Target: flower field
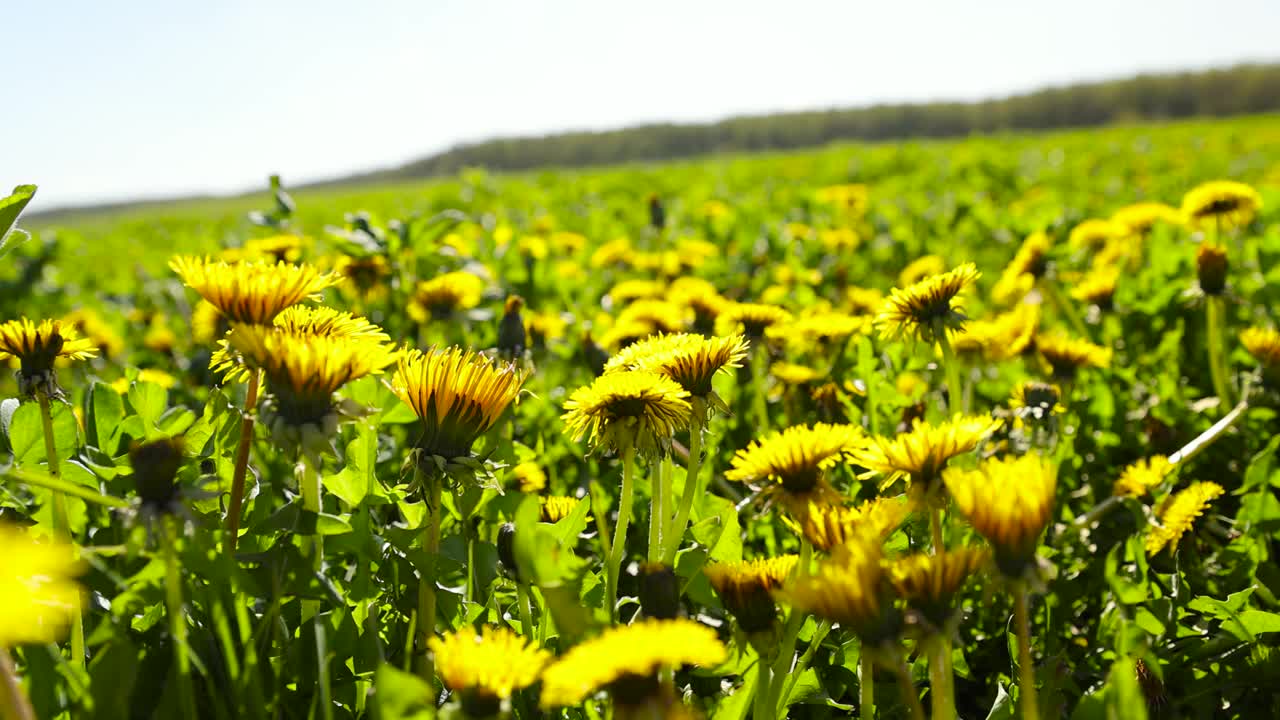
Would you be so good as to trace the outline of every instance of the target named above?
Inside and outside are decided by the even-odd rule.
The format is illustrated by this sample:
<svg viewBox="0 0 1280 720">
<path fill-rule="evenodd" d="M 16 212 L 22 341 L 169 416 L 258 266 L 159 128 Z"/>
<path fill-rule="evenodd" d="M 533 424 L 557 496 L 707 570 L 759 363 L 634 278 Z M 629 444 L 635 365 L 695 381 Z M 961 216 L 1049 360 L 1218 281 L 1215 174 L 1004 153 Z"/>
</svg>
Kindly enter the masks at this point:
<svg viewBox="0 0 1280 720">
<path fill-rule="evenodd" d="M 1037 135 L 1018 135 L 516 175 L 468 171 L 455 178 L 368 188 L 272 189 L 255 196 L 18 221 L 0 251 L 0 450 L 0 718 L 756 718 L 1259 718 L 1280 716 L 1280 566 L 1270 554 L 1280 533 L 1280 331 L 1280 119 L 1261 117 Z M 17 217 L 33 188 L 0 202 L 0 233 Z"/>
</svg>

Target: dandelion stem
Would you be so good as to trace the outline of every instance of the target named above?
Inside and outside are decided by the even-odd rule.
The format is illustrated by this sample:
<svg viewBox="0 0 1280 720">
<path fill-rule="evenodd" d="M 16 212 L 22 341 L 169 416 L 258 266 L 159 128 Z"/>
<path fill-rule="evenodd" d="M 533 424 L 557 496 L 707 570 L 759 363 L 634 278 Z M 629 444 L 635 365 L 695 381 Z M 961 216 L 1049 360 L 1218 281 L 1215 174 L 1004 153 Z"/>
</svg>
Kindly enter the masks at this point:
<svg viewBox="0 0 1280 720">
<path fill-rule="evenodd" d="M 626 535 L 633 504 L 635 451 L 634 445 L 628 445 L 623 452 L 623 477 L 619 503 L 617 523 L 615 527 L 607 569 L 607 589 L 605 601 L 611 621 L 616 621 L 617 594 L 622 563 L 625 555 Z"/>
<path fill-rule="evenodd" d="M 0 648 L 0 716 L 5 720 L 38 720 L 28 698 L 23 690 L 11 657 L 7 648 Z"/>
<path fill-rule="evenodd" d="M 165 593 L 167 610 L 178 676 L 179 690 L 184 709 L 184 714 L 188 717 L 198 717 L 191 676 L 190 653 L 182 587 L 181 568 L 176 549 L 177 534 L 172 527 L 172 517 L 161 517 L 161 543 L 165 568 Z"/>
<path fill-rule="evenodd" d="M 418 469 L 420 483 L 426 483 L 428 523 L 423 530 L 421 541 L 427 567 L 422 571 L 419 583 L 419 595 L 417 629 L 418 639 L 418 650 L 421 654 L 419 669 L 420 677 L 434 688 L 434 668 L 427 646 L 428 640 L 434 636 L 436 617 L 436 566 L 440 537 L 442 484 L 438 478 L 428 477 Z"/>
<path fill-rule="evenodd" d="M 1211 377 L 1215 393 L 1220 401 L 1220 407 L 1224 408 L 1232 404 L 1231 391 L 1224 347 L 1224 318 L 1225 310 L 1223 298 L 1219 296 L 1208 296 L 1206 302 L 1207 342 Z"/>
<path fill-rule="evenodd" d="M 233 473 L 230 499 L 227 520 L 227 536 L 224 543 L 224 550 L 229 555 L 234 555 L 237 546 L 243 502 L 245 480 L 254 427 L 254 417 L 253 413 L 257 403 L 261 373 L 257 369 L 250 372 L 249 384 L 246 392 L 245 407 Z"/>
<path fill-rule="evenodd" d="M 1176 465 L 1191 459 L 1205 449 L 1235 423 L 1249 408 L 1248 397 L 1239 402 L 1231 411 L 1203 433 L 1198 436 L 1168 458 L 1170 463 Z"/>
<path fill-rule="evenodd" d="M 321 717 L 327 719 L 332 717 L 331 682 L 328 668 L 326 627 L 320 613 L 320 600 L 307 599 L 302 601 L 302 611 L 301 616 L 304 622 L 310 617 L 313 624 L 317 654 Z M 318 516 L 322 509 L 321 500 L 322 472 L 318 463 L 314 468 L 304 459 L 298 466 L 299 483 L 302 494 L 304 509 Z M 322 576 L 324 563 L 323 536 L 316 532 L 312 538 L 311 553 L 314 573 L 318 576 Z"/>
<path fill-rule="evenodd" d="M 666 546 L 663 553 L 663 562 L 667 565 L 673 565 L 688 523 L 694 498 L 698 491 L 699 475 L 702 458 L 704 402 L 701 398 L 694 398 L 692 403 L 693 407 L 692 419 L 690 425 L 690 439 L 685 482 L 678 510 L 671 527 L 665 536 Z"/>
<path fill-rule="evenodd" d="M 532 618 L 532 611 L 528 587 L 523 581 L 517 581 L 516 586 L 518 609 L 522 626 L 521 630 L 523 635 L 531 640 L 534 640 L 534 628 Z"/>
<path fill-rule="evenodd" d="M 770 689 L 771 707 L 776 708 L 779 702 L 784 679 L 790 674 L 795 655 L 795 647 L 799 633 L 804 623 L 805 615 L 798 609 L 793 607 L 789 613 L 772 671 L 771 681 L 773 685 Z M 812 559 L 812 546 L 807 539 L 801 538 L 800 557 L 793 572 L 796 577 L 810 574 Z"/>
<path fill-rule="evenodd" d="M 783 689 L 777 700 L 779 705 L 776 709 L 777 714 L 785 714 L 785 705 L 801 675 L 805 672 L 823 641 L 829 633 L 832 627 L 831 621 L 824 619 L 819 621 L 807 648 L 795 664 L 795 668 L 786 677 Z"/>
<path fill-rule="evenodd" d="M 666 499 L 671 490 L 671 482 L 674 471 L 672 458 L 668 455 L 660 463 L 656 477 L 653 481 L 650 502 L 648 549 L 647 557 L 650 562 L 656 562 L 660 557 L 665 547 L 664 540 L 664 533 L 667 520 L 666 513 Z"/>
<path fill-rule="evenodd" d="M 760 656 L 757 661 L 757 679 L 754 698 L 753 720 L 773 720 L 774 716 L 772 701 L 772 674 L 770 664 L 765 657 Z"/>
<path fill-rule="evenodd" d="M 129 507 L 130 503 L 123 499 L 99 493 L 92 490 L 46 474 L 28 469 L 10 468 L 5 474 L 20 483 L 53 490 L 67 496 L 75 497 L 83 500 L 107 507 L 120 509 Z M 102 547 L 94 548 L 95 552 L 102 552 Z"/>
<path fill-rule="evenodd" d="M 45 445 L 48 476 L 56 483 L 62 484 L 59 460 L 53 427 L 51 406 L 48 394 L 37 390 L 36 395 L 41 413 L 43 434 Z M 72 615 L 70 633 L 70 649 L 73 665 L 81 670 L 85 670 L 85 639 L 82 609 L 78 603 Z M 60 489 L 54 489 L 52 493 L 52 519 L 54 532 L 69 538 L 72 534 L 70 526 L 65 493 Z"/>
<path fill-rule="evenodd" d="M 932 719 L 937 720 L 951 720 L 956 717 L 954 691 L 952 683 L 953 673 L 950 661 L 951 647 L 949 639 L 941 634 L 932 640 L 932 656 L 929 664 L 932 689 Z"/>
<path fill-rule="evenodd" d="M 875 714 L 874 685 L 874 663 L 864 647 L 860 652 L 859 663 L 859 693 L 860 717 L 864 720 L 870 720 L 874 718 Z"/>
<path fill-rule="evenodd" d="M 1020 701 L 1023 720 L 1039 720 L 1039 711 L 1037 693 L 1035 682 L 1035 672 L 1031 655 L 1028 603 L 1028 594 L 1025 585 L 1020 583 L 1015 591 L 1015 620 L 1019 657 L 1019 679 Z"/>
<path fill-rule="evenodd" d="M 943 357 L 943 363 L 946 380 L 948 414 L 954 414 L 959 412 L 963 391 L 960 380 L 960 364 L 948 337 L 946 327 L 939 323 L 934 327 L 934 336 L 937 340 Z"/>
<path fill-rule="evenodd" d="M 925 720 L 924 710 L 911 677 L 910 670 L 903 658 L 898 657 L 892 665 L 892 669 L 897 679 L 904 702 L 909 707 L 913 720 Z"/>
<path fill-rule="evenodd" d="M 934 506 L 930 508 L 929 515 L 933 555 L 937 556 L 943 549 L 943 510 L 939 507 Z"/>
</svg>

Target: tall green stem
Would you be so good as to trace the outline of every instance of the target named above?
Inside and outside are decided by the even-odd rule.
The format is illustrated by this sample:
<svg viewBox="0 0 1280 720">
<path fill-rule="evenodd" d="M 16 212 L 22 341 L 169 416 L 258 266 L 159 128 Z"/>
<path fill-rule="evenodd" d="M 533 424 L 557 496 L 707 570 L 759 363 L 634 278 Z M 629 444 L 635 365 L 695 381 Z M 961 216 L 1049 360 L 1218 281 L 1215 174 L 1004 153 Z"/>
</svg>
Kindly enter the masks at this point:
<svg viewBox="0 0 1280 720">
<path fill-rule="evenodd" d="M 420 578 L 417 627 L 418 649 L 420 653 L 419 675 L 428 685 L 434 687 L 434 670 L 427 643 L 435 635 L 436 609 L 437 562 L 440 536 L 442 483 L 439 478 L 427 477 L 419 471 L 419 481 L 426 483 L 428 521 L 421 537 L 421 543 L 427 565 Z"/>
<path fill-rule="evenodd" d="M 795 655 L 795 649 L 799 633 L 804 623 L 805 615 L 798 609 L 793 607 L 789 612 L 772 670 L 770 694 L 771 707 L 777 707 L 780 702 L 784 681 L 791 673 Z M 802 537 L 800 541 L 801 545 L 800 557 L 793 572 L 796 577 L 810 574 L 812 559 L 812 545 Z"/>
<path fill-rule="evenodd" d="M 1221 296 L 1208 296 L 1206 300 L 1206 308 L 1207 340 L 1211 377 L 1215 393 L 1219 399 L 1221 408 L 1229 407 L 1232 403 L 1225 349 L 1224 329 L 1224 316 L 1225 312 L 1224 301 Z"/>
<path fill-rule="evenodd" d="M 173 519 L 167 516 L 161 519 L 161 543 L 165 568 L 165 585 L 166 607 L 174 650 L 175 662 L 177 669 L 180 695 L 186 717 L 198 718 L 191 676 L 190 651 L 182 588 L 181 567 L 176 551 L 177 535 L 171 526 Z"/>
<path fill-rule="evenodd" d="M 1030 645 L 1030 632 L 1027 589 L 1023 584 L 1019 584 L 1015 591 L 1015 620 L 1019 657 L 1019 679 L 1020 701 L 1023 720 L 1039 720 L 1039 712 L 1037 692 L 1035 682 L 1035 671 L 1032 660 Z"/>
<path fill-rule="evenodd" d="M 62 482 L 59 459 L 52 422 L 52 413 L 49 395 L 42 391 L 37 391 L 36 396 L 41 413 L 43 434 L 46 452 L 47 472 L 50 478 L 56 483 Z M 78 604 L 72 615 L 72 622 L 70 630 L 70 651 L 74 666 L 83 670 L 86 662 L 85 653 L 85 636 L 82 609 Z M 52 493 L 52 517 L 54 533 L 71 538 L 71 531 L 65 493 L 55 489 Z"/>
<path fill-rule="evenodd" d="M 864 720 L 872 720 L 875 716 L 874 683 L 874 662 L 864 646 L 860 651 L 859 664 L 859 687 L 860 717 Z"/>
<path fill-rule="evenodd" d="M 765 656 L 760 656 L 757 661 L 757 679 L 754 699 L 753 720 L 772 720 L 775 716 L 772 700 L 772 673 L 770 664 Z"/>
<path fill-rule="evenodd" d="M 8 649 L 0 647 L 0 717 L 4 720 L 37 720 L 36 715 L 22 687 Z"/>
<path fill-rule="evenodd" d="M 246 392 L 245 407 L 233 473 L 227 520 L 227 536 L 224 543 L 224 551 L 229 555 L 234 555 L 238 540 L 248 462 L 254 427 L 254 417 L 253 413 L 257 403 L 261 371 L 253 370 L 250 375 L 249 383 Z"/>
<path fill-rule="evenodd" d="M 317 655 L 321 717 L 327 720 L 332 717 L 331 680 L 328 667 L 327 638 L 327 630 L 320 612 L 320 600 L 307 599 L 302 601 L 302 621 L 309 619 L 313 622 Z M 314 468 L 305 460 L 298 465 L 297 473 L 305 510 L 318 515 L 322 509 L 321 500 L 322 472 L 318 462 Z M 313 565 L 313 571 L 319 576 L 323 571 L 324 559 L 323 536 L 317 532 L 312 538 L 310 553 Z"/>
<path fill-rule="evenodd" d="M 705 400 L 695 397 L 692 402 L 693 410 L 690 426 L 690 441 L 685 482 L 678 510 L 670 529 L 665 534 L 665 546 L 662 561 L 669 566 L 673 565 L 688 523 L 694 498 L 698 494 L 700 466 L 702 461 L 703 429 L 703 419 L 705 415 Z"/>
<path fill-rule="evenodd" d="M 606 596 L 605 600 L 611 621 L 616 621 L 617 594 L 622 563 L 626 552 L 626 533 L 629 523 L 633 505 L 635 450 L 634 445 L 630 445 L 623 450 L 623 475 L 621 491 L 619 500 L 618 517 L 608 559 Z"/>
<path fill-rule="evenodd" d="M 666 508 L 667 498 L 671 491 L 674 470 L 672 458 L 668 455 L 664 457 L 659 465 L 657 474 L 652 483 L 648 536 L 648 547 L 647 558 L 651 563 L 659 560 L 665 547 L 664 536 L 666 529 L 667 519 Z"/>
<path fill-rule="evenodd" d="M 949 639 L 940 634 L 931 641 L 931 656 L 929 664 L 932 692 L 932 719 L 937 720 L 951 720 L 956 717 L 953 681 L 953 672 L 950 660 L 951 647 Z"/>
<path fill-rule="evenodd" d="M 929 510 L 929 516 L 931 533 L 932 549 L 932 554 L 936 556 L 943 550 L 944 541 L 943 536 L 943 512 L 941 508 L 936 506 L 931 506 Z"/>
<path fill-rule="evenodd" d="M 891 667 L 899 683 L 900 689 L 904 702 L 909 707 L 913 720 L 925 720 L 925 714 L 916 689 L 912 680 L 909 667 L 903 658 L 898 657 Z"/>
<path fill-rule="evenodd" d="M 534 639 L 534 627 L 532 617 L 532 611 L 528 587 L 523 581 L 517 581 L 516 586 L 518 609 L 522 626 L 521 630 L 523 635 L 530 640 Z"/>
<path fill-rule="evenodd" d="M 786 677 L 781 691 L 775 700 L 776 704 L 775 710 L 779 714 L 785 714 L 785 704 L 794 690 L 795 685 L 808 668 L 813 658 L 832 628 L 832 621 L 823 619 L 818 622 L 807 648 L 797 661 L 793 670 Z"/>
<path fill-rule="evenodd" d="M 1247 397 L 1239 402 L 1229 413 L 1200 435 L 1169 457 L 1169 462 L 1176 465 L 1190 459 L 1201 452 L 1211 444 L 1236 422 L 1249 409 L 1249 402 Z"/>
<path fill-rule="evenodd" d="M 944 371 L 946 379 L 948 398 L 947 404 L 948 414 L 956 414 L 961 406 L 963 391 L 960 380 L 960 363 L 947 336 L 947 329 L 939 323 L 935 328 L 934 335 L 939 345 L 943 358 Z"/>
</svg>

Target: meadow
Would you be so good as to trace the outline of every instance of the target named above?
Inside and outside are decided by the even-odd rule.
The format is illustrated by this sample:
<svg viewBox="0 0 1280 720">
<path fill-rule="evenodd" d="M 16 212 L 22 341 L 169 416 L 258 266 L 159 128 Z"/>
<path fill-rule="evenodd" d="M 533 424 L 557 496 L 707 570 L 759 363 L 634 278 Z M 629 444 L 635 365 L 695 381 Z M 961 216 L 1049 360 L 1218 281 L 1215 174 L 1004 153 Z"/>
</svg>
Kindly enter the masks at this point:
<svg viewBox="0 0 1280 720">
<path fill-rule="evenodd" d="M 469 169 L 455 177 L 372 187 L 305 189 L 84 214 L 21 217 L 0 252 L 0 451 L 0 718 L 756 718 L 1252 718 L 1280 716 L 1280 568 L 1270 551 L 1280 534 L 1277 393 L 1280 388 L 1280 116 L 1259 116 L 1045 134 L 1022 134 L 504 175 Z"/>
</svg>

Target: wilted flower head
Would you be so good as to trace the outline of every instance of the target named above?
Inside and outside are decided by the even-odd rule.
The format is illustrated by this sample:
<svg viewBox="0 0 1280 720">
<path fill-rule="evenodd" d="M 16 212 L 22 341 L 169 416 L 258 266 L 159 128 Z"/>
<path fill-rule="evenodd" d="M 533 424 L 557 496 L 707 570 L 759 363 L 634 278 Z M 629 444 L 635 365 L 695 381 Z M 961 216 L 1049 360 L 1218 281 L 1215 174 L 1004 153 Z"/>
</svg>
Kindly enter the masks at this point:
<svg viewBox="0 0 1280 720">
<path fill-rule="evenodd" d="M 688 426 L 691 413 L 688 391 L 667 377 L 649 371 L 620 371 L 599 376 L 592 384 L 576 390 L 565 404 L 562 419 L 574 440 L 586 438 L 591 447 L 606 446 L 620 453 L 628 449 L 634 449 L 643 455 L 661 455 L 668 451 L 674 433 Z"/>
<path fill-rule="evenodd" d="M 53 539 L 36 540 L 24 530 L 7 523 L 0 523 L 0 554 L 5 560 L 0 569 L 0 640 L 0 649 L 25 644 L 47 644 L 61 639 L 81 605 L 82 590 L 74 578 L 82 573 L 84 567 L 73 545 Z"/>
<path fill-rule="evenodd" d="M 412 349 L 402 355 L 392 383 L 394 392 L 415 411 L 422 422 L 422 433 L 415 445 L 426 455 L 452 460 L 468 457 L 475 441 L 495 425 L 503 413 L 518 395 L 527 374 L 508 364 L 496 364 L 479 354 L 455 346 L 444 350 L 432 349 L 425 353 Z"/>
<path fill-rule="evenodd" d="M 1214 482 L 1195 482 L 1166 500 L 1160 515 L 1158 525 L 1150 529 L 1145 542 L 1145 548 L 1148 555 L 1155 555 L 1167 547 L 1172 555 L 1183 535 L 1192 529 L 1195 520 L 1202 515 L 1210 502 L 1225 493 L 1223 487 Z"/>
<path fill-rule="evenodd" d="M 994 548 L 996 564 L 1005 575 L 1015 579 L 1021 578 L 1033 565 L 1040 535 L 1051 521 L 1056 489 L 1056 470 L 1050 462 L 1033 453 L 1011 458 L 989 458 L 977 470 L 949 469 L 943 473 L 943 478 L 958 508 L 978 533 L 988 540 Z"/>
<path fill-rule="evenodd" d="M 810 503 L 829 504 L 838 501 L 838 496 L 825 477 L 825 471 L 839 464 L 849 462 L 854 451 L 866 441 L 861 428 L 851 425 L 834 425 L 819 423 L 812 426 L 802 425 L 775 432 L 737 452 L 731 462 L 731 468 L 724 473 L 727 480 L 752 484 L 770 496 L 780 499 L 789 510 L 801 513 Z"/>
<path fill-rule="evenodd" d="M 54 377 L 54 362 L 59 358 L 81 360 L 96 357 L 96 351 L 91 340 L 79 337 L 74 328 L 56 320 L 44 320 L 37 324 L 26 318 L 0 323 L 0 359 L 11 357 L 18 359 L 20 366 L 17 375 L 21 395 L 30 397 L 39 391 L 50 397 L 61 397 L 61 392 Z"/>
<path fill-rule="evenodd" d="M 1207 182 L 1195 187 L 1184 196 L 1181 209 L 1190 224 L 1201 228 L 1216 226 L 1226 230 L 1244 226 L 1251 222 L 1261 207 L 1262 203 L 1260 194 L 1250 186 L 1239 182 L 1219 180 Z"/>
<path fill-rule="evenodd" d="M 281 262 L 275 264 L 259 261 L 231 263 L 178 255 L 170 260 L 169 266 L 190 287 L 214 306 L 233 323 L 267 325 L 284 309 L 308 299 L 318 299 L 320 292 L 340 282 L 340 275 L 322 272 L 309 265 L 292 265 Z"/>
<path fill-rule="evenodd" d="M 718 665 L 726 656 L 727 650 L 711 628 L 688 619 L 654 620 L 650 619 L 606 629 L 596 637 L 576 645 L 545 669 L 542 676 L 541 706 L 545 709 L 576 705 L 600 689 L 607 689 L 618 706 L 644 705 L 661 692 L 657 675 L 661 669 L 693 665 L 708 668 Z"/>
<path fill-rule="evenodd" d="M 777 610 L 772 594 L 784 585 L 799 560 L 796 555 L 783 555 L 778 557 L 748 561 L 712 563 L 704 566 L 703 571 L 727 610 L 737 619 L 739 627 L 747 634 L 765 632 L 772 627 L 777 618 Z"/>
<path fill-rule="evenodd" d="M 427 643 L 434 657 L 435 668 L 445 685 L 459 696 L 462 710 L 467 717 L 478 718 L 492 717 L 500 711 L 501 704 L 515 692 L 536 682 L 543 668 L 551 658 L 550 653 L 537 647 L 505 628 L 486 626 L 479 633 L 467 626 L 432 639 Z"/>
<path fill-rule="evenodd" d="M 961 328 L 965 319 L 959 297 L 962 292 L 973 285 L 980 276 L 974 263 L 965 263 L 950 271 L 928 277 L 905 288 L 895 288 L 885 302 L 876 319 L 881 335 L 889 340 L 908 336 L 931 342 L 937 341 L 937 332 Z"/>
<path fill-rule="evenodd" d="M 1222 295 L 1226 289 L 1228 268 L 1228 254 L 1225 246 L 1209 243 L 1202 243 L 1197 248 L 1196 256 L 1197 278 L 1198 287 L 1205 296 L 1215 296 Z"/>
</svg>

